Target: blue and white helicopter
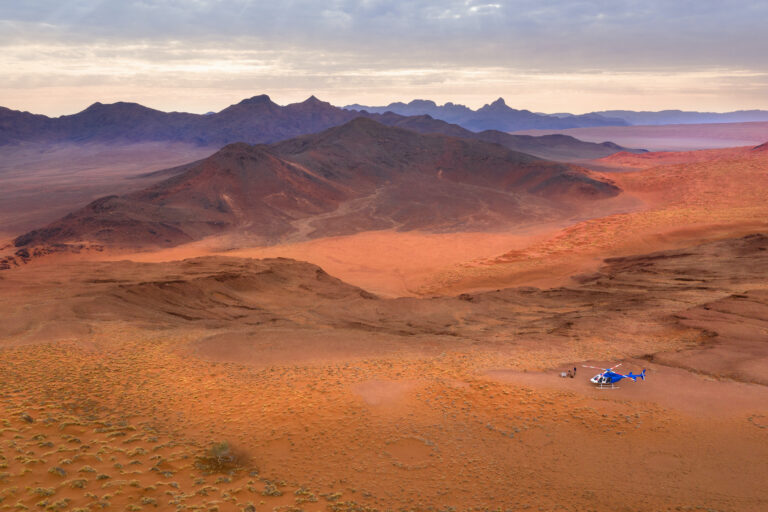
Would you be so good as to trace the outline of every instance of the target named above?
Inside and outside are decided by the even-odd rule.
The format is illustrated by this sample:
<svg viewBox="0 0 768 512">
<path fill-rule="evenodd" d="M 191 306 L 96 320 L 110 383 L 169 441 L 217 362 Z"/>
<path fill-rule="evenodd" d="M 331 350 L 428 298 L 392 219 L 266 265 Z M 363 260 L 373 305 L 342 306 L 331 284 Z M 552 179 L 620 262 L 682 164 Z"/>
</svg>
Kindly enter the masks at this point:
<svg viewBox="0 0 768 512">
<path fill-rule="evenodd" d="M 639 374 L 634 374 L 631 372 L 627 375 L 621 374 L 614 371 L 613 370 L 621 365 L 621 363 L 609 368 L 601 368 L 592 366 L 582 365 L 586 368 L 591 368 L 601 370 L 601 372 L 590 379 L 590 381 L 601 389 L 606 388 L 613 389 L 617 389 L 616 383 L 625 378 L 629 378 L 634 382 L 636 382 L 637 378 L 645 379 L 646 368 Z"/>
</svg>

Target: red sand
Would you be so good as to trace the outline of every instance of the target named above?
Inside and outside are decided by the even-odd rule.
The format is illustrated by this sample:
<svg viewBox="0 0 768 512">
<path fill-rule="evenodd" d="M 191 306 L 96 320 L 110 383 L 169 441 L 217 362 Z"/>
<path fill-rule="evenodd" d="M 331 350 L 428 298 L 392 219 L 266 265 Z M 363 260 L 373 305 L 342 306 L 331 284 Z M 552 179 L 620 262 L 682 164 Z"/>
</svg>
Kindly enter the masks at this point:
<svg viewBox="0 0 768 512">
<path fill-rule="evenodd" d="M 238 240 L 219 238 L 166 251 L 129 255 L 133 260 L 160 261 L 203 254 L 290 255 L 314 260 L 336 275 L 386 294 L 442 294 L 530 283 L 568 283 L 568 289 L 509 291 L 451 299 L 376 301 L 305 268 L 258 272 L 252 280 L 237 281 L 243 263 L 220 260 L 142 266 L 54 257 L 0 273 L 4 318 L 0 340 L 0 375 L 3 412 L 0 433 L 0 506 L 76 508 L 111 503 L 113 509 L 193 506 L 208 510 L 287 510 L 439 509 L 628 510 L 695 510 L 760 511 L 768 509 L 768 399 L 763 386 L 695 373 L 728 372 L 713 362 L 731 361 L 754 345 L 738 344 L 746 327 L 755 344 L 764 338 L 761 308 L 736 295 L 758 300 L 767 287 L 756 248 L 746 264 L 717 244 L 690 262 L 677 254 L 599 266 L 603 257 L 651 252 L 768 228 L 766 153 L 722 152 L 616 158 L 629 172 L 611 175 L 627 193 L 627 211 L 516 233 L 435 235 L 422 233 L 372 232 L 270 248 L 238 248 Z M 251 457 L 235 475 L 204 475 L 194 462 L 213 443 L 226 439 Z M 618 362 L 630 369 L 650 368 L 646 382 L 623 382 L 617 391 L 597 391 L 589 387 L 587 364 Z M 559 370 L 579 366 L 578 379 L 559 379 Z M 604 272 L 572 281 L 571 274 Z M 746 376 L 761 374 L 760 368 L 745 368 Z"/>
</svg>

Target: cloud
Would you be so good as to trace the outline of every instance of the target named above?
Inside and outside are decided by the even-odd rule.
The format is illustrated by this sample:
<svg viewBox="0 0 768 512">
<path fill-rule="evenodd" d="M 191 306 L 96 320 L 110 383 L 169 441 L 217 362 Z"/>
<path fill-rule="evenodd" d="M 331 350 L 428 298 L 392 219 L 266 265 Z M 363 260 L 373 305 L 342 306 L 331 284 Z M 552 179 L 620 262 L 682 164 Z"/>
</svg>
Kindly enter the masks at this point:
<svg viewBox="0 0 768 512">
<path fill-rule="evenodd" d="M 308 93 L 327 84 L 351 88 L 365 84 L 365 94 L 400 96 L 404 90 L 433 92 L 432 84 L 460 84 L 468 77 L 485 81 L 478 88 L 499 87 L 494 96 L 518 92 L 548 76 L 549 88 L 559 85 L 564 93 L 574 82 L 556 77 L 590 77 L 589 90 L 599 90 L 601 81 L 618 84 L 623 76 L 661 80 L 661 84 L 673 84 L 672 76 L 691 77 L 698 73 L 721 77 L 715 81 L 721 85 L 730 77 L 746 88 L 751 102 L 768 66 L 763 50 L 768 46 L 768 34 L 763 25 L 768 16 L 768 3 L 751 1 L 679 0 L 583 0 L 579 1 L 531 0 L 346 0 L 269 2 L 254 0 L 34 0 L 0 3 L 0 64 L 5 71 L 4 89 L 45 84 L 60 86 L 92 80 L 96 83 L 171 83 L 175 77 L 179 87 L 210 86 L 237 88 L 246 81 L 277 86 L 290 81 L 306 84 Z M 639 85 L 640 89 L 653 90 L 653 83 Z"/>
<path fill-rule="evenodd" d="M 109 42 L 153 42 L 184 41 L 193 46 L 230 43 L 234 48 L 271 46 L 343 52 L 353 49 L 366 59 L 410 59 L 458 62 L 508 63 L 529 66 L 537 63 L 541 68 L 655 65 L 722 65 L 725 58 L 737 65 L 764 63 L 762 52 L 768 42 L 768 34 L 763 25 L 768 16 L 768 3 L 749 1 L 719 1 L 601 0 L 585 1 L 519 0 L 509 1 L 451 0 L 329 1 L 287 0 L 276 2 L 241 0 L 164 0 L 47 0 L 24 2 L 7 2 L 0 9 L 5 43 L 34 41 Z"/>
</svg>

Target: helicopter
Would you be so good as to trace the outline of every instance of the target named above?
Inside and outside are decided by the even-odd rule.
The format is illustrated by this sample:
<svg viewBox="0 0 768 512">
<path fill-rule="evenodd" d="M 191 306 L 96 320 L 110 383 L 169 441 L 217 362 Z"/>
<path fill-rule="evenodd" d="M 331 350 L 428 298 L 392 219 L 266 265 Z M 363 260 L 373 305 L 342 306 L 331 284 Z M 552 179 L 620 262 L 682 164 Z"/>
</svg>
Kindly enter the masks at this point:
<svg viewBox="0 0 768 512">
<path fill-rule="evenodd" d="M 618 388 L 614 384 L 625 378 L 629 378 L 635 383 L 637 378 L 645 379 L 646 368 L 639 374 L 634 374 L 631 372 L 627 375 L 621 374 L 612 370 L 622 365 L 620 363 L 610 368 L 601 368 L 592 366 L 582 365 L 586 368 L 591 368 L 601 370 L 601 372 L 590 379 L 590 381 L 601 389 L 606 388 L 614 389 Z"/>
</svg>

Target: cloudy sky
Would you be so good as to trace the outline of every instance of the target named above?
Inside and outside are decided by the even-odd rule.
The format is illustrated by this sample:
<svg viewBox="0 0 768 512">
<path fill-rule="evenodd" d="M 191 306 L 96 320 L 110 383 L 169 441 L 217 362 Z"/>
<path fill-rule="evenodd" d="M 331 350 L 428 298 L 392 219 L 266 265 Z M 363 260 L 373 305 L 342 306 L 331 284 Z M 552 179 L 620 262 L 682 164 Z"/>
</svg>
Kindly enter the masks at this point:
<svg viewBox="0 0 768 512">
<path fill-rule="evenodd" d="M 513 107 L 548 112 L 582 112 L 612 108 L 649 109 L 677 108 L 719 111 L 768 107 L 768 0 L 358 0 L 0 0 L 0 105 L 50 115 L 73 113 L 94 102 L 135 101 L 158 109 L 200 112 L 220 109 L 243 98 L 266 92 L 279 104 L 301 101 L 312 94 L 335 104 L 378 104 L 422 98 L 463 103 L 476 108 L 501 96 Z"/>
</svg>

